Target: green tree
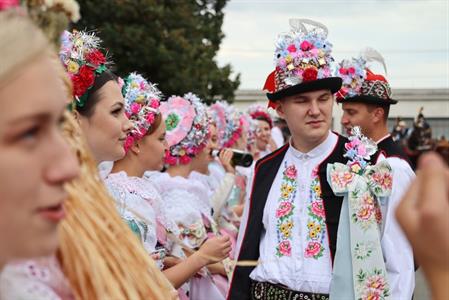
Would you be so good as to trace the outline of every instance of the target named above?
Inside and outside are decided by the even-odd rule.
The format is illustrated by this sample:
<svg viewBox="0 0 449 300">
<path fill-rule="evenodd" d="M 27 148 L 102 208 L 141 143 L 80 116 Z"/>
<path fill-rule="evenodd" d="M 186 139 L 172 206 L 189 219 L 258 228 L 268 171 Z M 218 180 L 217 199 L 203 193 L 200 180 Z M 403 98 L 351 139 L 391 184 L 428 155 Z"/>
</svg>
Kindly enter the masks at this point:
<svg viewBox="0 0 449 300">
<path fill-rule="evenodd" d="M 218 67 L 215 57 L 224 35 L 221 29 L 224 15 L 223 10 L 228 0 L 105 0 L 78 0 L 81 8 L 82 19 L 74 27 L 81 30 L 97 30 L 104 43 L 104 47 L 112 53 L 112 59 L 115 63 L 119 74 L 123 76 L 133 71 L 137 71 L 153 82 L 158 83 L 160 89 L 166 96 L 181 95 L 190 91 L 197 94 L 209 103 L 217 99 L 225 99 L 232 102 L 234 98 L 234 92 L 240 84 L 240 73 L 234 76 L 232 68 L 229 64 L 223 67 Z"/>
</svg>

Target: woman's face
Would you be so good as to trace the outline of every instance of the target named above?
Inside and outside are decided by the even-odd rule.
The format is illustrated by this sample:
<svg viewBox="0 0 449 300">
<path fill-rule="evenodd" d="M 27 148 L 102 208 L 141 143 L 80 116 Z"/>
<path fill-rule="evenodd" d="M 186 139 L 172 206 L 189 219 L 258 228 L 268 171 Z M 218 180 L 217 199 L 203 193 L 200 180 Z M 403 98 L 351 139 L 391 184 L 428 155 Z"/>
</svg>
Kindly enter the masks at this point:
<svg viewBox="0 0 449 300">
<path fill-rule="evenodd" d="M 263 120 L 257 120 L 256 138 L 256 145 L 258 149 L 258 150 L 262 151 L 266 150 L 267 145 L 269 142 L 271 135 L 271 129 L 268 122 L 267 122 Z"/>
<path fill-rule="evenodd" d="M 51 59 L 46 55 L 27 65 L 16 77 L 0 88 L 0 245 L 0 266 L 9 259 L 31 257 L 48 255 L 55 251 L 58 245 L 57 225 L 64 216 L 63 202 L 68 197 L 63 185 L 77 176 L 79 171 L 77 159 L 62 136 L 61 124 L 66 105 L 67 94 L 56 67 L 56 59 Z"/>
<path fill-rule="evenodd" d="M 144 166 L 146 170 L 159 171 L 163 169 L 164 164 L 164 160 L 165 154 L 168 149 L 168 145 L 165 139 L 166 129 L 165 122 L 161 121 L 158 127 L 154 132 L 150 134 L 145 136 L 144 138 L 137 142 L 139 151 L 138 156 L 141 161 L 142 166 Z"/>
<path fill-rule="evenodd" d="M 119 86 L 117 82 L 110 80 L 97 91 L 99 99 L 94 108 L 92 116 L 79 116 L 81 127 L 86 137 L 89 145 L 97 162 L 106 161 L 115 161 L 123 158 L 125 154 L 124 145 L 128 131 L 131 129 L 132 125 L 125 115 L 124 110 L 124 100 Z"/>
</svg>

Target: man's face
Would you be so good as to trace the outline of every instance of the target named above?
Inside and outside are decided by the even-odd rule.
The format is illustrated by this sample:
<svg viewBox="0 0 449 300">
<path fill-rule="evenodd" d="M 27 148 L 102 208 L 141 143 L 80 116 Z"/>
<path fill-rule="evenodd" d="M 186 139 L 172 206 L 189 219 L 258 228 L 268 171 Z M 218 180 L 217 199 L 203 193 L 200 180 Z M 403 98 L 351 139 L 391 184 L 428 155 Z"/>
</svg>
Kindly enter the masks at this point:
<svg viewBox="0 0 449 300">
<path fill-rule="evenodd" d="M 373 129 L 374 125 L 374 120 L 378 118 L 375 113 L 375 109 L 370 110 L 368 105 L 361 103 L 342 103 L 343 114 L 341 120 L 341 124 L 342 124 L 347 135 L 351 135 L 351 129 L 356 126 L 361 127 L 362 132 L 369 137 Z"/>
<path fill-rule="evenodd" d="M 318 142 L 323 140 L 327 135 L 331 127 L 332 117 L 332 110 L 334 101 L 334 97 L 329 90 L 319 90 L 317 91 L 307 92 L 287 97 L 280 101 L 276 109 L 280 117 L 284 119 L 293 136 L 299 138 L 303 142 L 307 144 L 314 145 Z"/>
</svg>

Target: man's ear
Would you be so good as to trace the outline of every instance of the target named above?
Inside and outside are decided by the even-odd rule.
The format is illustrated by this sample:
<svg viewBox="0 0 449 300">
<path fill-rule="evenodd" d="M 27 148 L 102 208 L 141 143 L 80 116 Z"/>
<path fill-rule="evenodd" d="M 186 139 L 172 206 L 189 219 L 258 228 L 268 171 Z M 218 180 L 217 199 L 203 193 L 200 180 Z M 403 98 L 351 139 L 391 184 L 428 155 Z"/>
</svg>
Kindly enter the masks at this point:
<svg viewBox="0 0 449 300">
<path fill-rule="evenodd" d="M 383 122 L 385 113 L 384 109 L 380 108 L 381 107 L 376 107 L 373 112 L 373 121 L 376 123 Z"/>
</svg>

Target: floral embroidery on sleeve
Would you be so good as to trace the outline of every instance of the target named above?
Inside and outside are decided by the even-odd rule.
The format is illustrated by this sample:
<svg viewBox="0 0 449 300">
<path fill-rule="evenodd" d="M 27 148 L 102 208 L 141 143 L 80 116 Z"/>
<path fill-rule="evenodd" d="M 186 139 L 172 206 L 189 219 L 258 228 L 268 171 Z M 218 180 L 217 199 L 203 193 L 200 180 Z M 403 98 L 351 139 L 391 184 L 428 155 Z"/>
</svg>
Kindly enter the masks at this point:
<svg viewBox="0 0 449 300">
<path fill-rule="evenodd" d="M 307 224 L 307 235 L 306 239 L 307 243 L 304 253 L 305 258 L 311 258 L 318 259 L 323 256 L 324 248 L 323 244 L 326 233 L 325 214 L 324 206 L 323 201 L 321 197 L 321 188 L 319 179 L 318 174 L 318 168 L 315 168 L 312 172 L 312 182 L 310 188 L 309 200 L 307 209 L 309 218 Z"/>
<path fill-rule="evenodd" d="M 291 243 L 292 237 L 292 230 L 294 226 L 293 213 L 295 207 L 294 203 L 297 187 L 297 171 L 295 165 L 287 166 L 286 162 L 281 185 L 281 191 L 278 201 L 278 206 L 275 213 L 277 224 L 277 230 L 278 244 L 276 247 L 276 254 L 278 257 L 287 256 L 291 256 L 292 247 Z"/>
</svg>

